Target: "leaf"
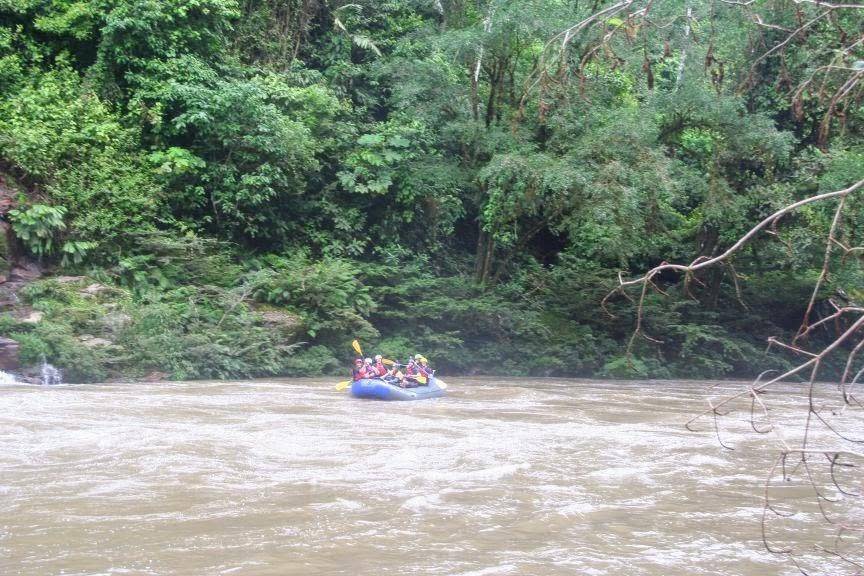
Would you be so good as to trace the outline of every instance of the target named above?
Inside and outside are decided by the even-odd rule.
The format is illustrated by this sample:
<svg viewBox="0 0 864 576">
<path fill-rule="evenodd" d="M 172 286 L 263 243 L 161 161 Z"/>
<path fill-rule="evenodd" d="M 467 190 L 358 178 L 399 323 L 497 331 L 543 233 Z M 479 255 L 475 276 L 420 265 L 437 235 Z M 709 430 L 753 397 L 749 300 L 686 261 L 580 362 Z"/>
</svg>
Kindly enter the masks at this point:
<svg viewBox="0 0 864 576">
<path fill-rule="evenodd" d="M 366 146 L 380 144 L 384 142 L 384 136 L 380 134 L 364 134 L 357 140 L 358 144 Z"/>
<path fill-rule="evenodd" d="M 381 52 L 374 42 L 369 38 L 365 36 L 359 35 L 351 35 L 352 42 L 359 47 L 365 49 L 373 51 L 377 56 L 382 56 Z"/>
<path fill-rule="evenodd" d="M 382 156 L 373 152 L 369 151 L 364 151 L 361 156 L 366 163 L 372 166 L 381 166 L 384 164 L 384 160 Z"/>
<path fill-rule="evenodd" d="M 388 140 L 388 144 L 395 147 L 405 148 L 410 146 L 411 142 L 402 136 L 400 135 L 394 135 Z"/>
</svg>

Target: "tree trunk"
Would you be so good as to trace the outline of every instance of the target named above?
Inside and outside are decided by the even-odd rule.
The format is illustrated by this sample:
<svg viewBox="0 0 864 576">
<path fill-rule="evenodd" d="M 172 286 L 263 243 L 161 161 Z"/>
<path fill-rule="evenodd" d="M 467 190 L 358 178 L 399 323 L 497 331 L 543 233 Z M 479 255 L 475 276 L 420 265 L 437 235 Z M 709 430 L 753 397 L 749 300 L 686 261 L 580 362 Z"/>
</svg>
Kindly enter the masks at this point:
<svg viewBox="0 0 864 576">
<path fill-rule="evenodd" d="M 494 254 L 495 245 L 493 237 L 488 233 L 481 229 L 479 233 L 478 238 L 475 255 L 475 279 L 478 284 L 486 284 L 490 279 L 490 275 Z"/>
<path fill-rule="evenodd" d="M 489 71 L 490 89 L 486 107 L 485 125 L 488 129 L 492 122 L 498 115 L 496 112 L 496 103 L 499 99 L 499 94 L 503 89 L 502 82 L 504 75 L 503 65 L 495 61 Z"/>
<path fill-rule="evenodd" d="M 478 85 L 479 73 L 475 73 L 473 68 L 470 75 L 471 79 L 470 96 L 472 112 L 472 115 L 475 122 L 479 121 L 479 104 Z"/>
<path fill-rule="evenodd" d="M 684 78 L 687 54 L 690 39 L 691 29 L 692 8 L 688 5 L 686 8 L 684 35 L 682 51 L 676 78 L 675 91 L 678 90 Z"/>
<path fill-rule="evenodd" d="M 485 258 L 486 245 L 488 234 L 481 228 L 478 235 L 475 253 L 475 258 L 474 273 L 475 279 L 478 283 L 482 281 L 483 273 L 483 265 Z"/>
<path fill-rule="evenodd" d="M 483 268 L 483 274 L 480 280 L 480 284 L 484 284 L 488 281 L 493 259 L 495 243 L 494 244 L 494 239 L 491 235 L 487 237 L 486 247 L 486 251 Z"/>
</svg>

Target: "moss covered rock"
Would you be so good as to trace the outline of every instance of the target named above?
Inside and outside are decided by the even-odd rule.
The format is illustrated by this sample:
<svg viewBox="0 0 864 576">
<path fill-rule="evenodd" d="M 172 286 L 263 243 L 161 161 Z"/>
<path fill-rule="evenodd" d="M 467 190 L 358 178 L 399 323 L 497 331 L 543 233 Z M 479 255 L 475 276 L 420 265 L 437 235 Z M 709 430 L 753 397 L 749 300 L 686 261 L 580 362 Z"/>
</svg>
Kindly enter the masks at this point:
<svg viewBox="0 0 864 576">
<path fill-rule="evenodd" d="M 9 224 L 5 222 L 0 221 L 0 274 L 4 279 L 8 277 L 9 272 L 13 258 L 10 244 L 9 231 Z"/>
<path fill-rule="evenodd" d="M 0 370 L 7 371 L 16 371 L 20 369 L 19 352 L 19 344 L 14 340 L 6 338 L 0 338 Z"/>
</svg>

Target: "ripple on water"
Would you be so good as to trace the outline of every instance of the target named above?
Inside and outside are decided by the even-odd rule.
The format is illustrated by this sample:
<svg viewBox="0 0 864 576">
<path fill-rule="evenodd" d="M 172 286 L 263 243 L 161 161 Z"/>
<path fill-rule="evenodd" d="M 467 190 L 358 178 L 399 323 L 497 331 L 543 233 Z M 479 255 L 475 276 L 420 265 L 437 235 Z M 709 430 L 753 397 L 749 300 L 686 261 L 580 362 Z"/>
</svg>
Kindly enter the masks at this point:
<svg viewBox="0 0 864 576">
<path fill-rule="evenodd" d="M 511 574 L 515 574 L 518 570 L 517 566 L 510 564 L 501 565 L 483 568 L 459 573 L 455 576 L 490 576 Z"/>
<path fill-rule="evenodd" d="M 356 401 L 332 391 L 333 382 L 319 380 L 132 384 L 51 388 L 3 386 L 0 403 L 0 574 L 247 574 L 252 575 L 377 574 L 438 574 L 472 576 L 516 574 L 619 574 L 653 576 L 724 574 L 745 576 L 785 574 L 788 567 L 765 553 L 758 539 L 759 497 L 765 460 L 744 419 L 731 421 L 723 439 L 737 445 L 734 453 L 719 449 L 712 430 L 694 434 L 683 429 L 683 420 L 703 408 L 704 383 L 626 383 L 559 380 L 517 381 L 449 379 L 452 395 L 436 401 L 394 404 Z M 740 386 L 727 383 L 718 394 Z"/>
</svg>

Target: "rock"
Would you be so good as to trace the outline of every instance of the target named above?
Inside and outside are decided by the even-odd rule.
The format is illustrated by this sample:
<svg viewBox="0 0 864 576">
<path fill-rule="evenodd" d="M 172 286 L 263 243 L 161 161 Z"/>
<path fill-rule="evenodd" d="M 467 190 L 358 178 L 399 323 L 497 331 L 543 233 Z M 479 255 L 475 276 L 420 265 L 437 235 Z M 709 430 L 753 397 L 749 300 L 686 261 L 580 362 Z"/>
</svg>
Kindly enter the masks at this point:
<svg viewBox="0 0 864 576">
<path fill-rule="evenodd" d="M 20 302 L 15 293 L 14 289 L 9 289 L 9 283 L 4 285 L 0 285 L 0 312 L 5 312 L 14 309 Z"/>
<path fill-rule="evenodd" d="M 0 338 L 0 370 L 6 371 L 6 372 L 19 370 L 20 366 L 19 355 L 19 344 L 13 340 L 5 338 Z"/>
<path fill-rule="evenodd" d="M 13 199 L 11 197 L 1 194 L 0 195 L 0 215 L 4 215 L 9 212 L 9 211 L 14 205 Z"/>
<path fill-rule="evenodd" d="M 14 180 L 8 175 L 0 171 L 0 215 L 5 215 L 11 209 L 15 207 L 16 203 L 16 198 L 19 194 L 20 191 L 18 187 L 14 185 Z"/>
<path fill-rule="evenodd" d="M 39 311 L 32 311 L 27 317 L 20 320 L 22 323 L 33 324 L 37 324 L 42 321 L 44 317 L 44 313 Z"/>
<path fill-rule="evenodd" d="M 303 321 L 301 317 L 292 313 L 280 310 L 266 309 L 268 310 L 259 310 L 258 312 L 264 324 L 270 327 L 287 331 L 292 333 L 296 332 L 302 327 Z"/>
<path fill-rule="evenodd" d="M 108 331 L 115 335 L 131 324 L 132 320 L 130 315 L 120 312 L 112 312 L 104 315 L 101 321 L 102 326 Z"/>
<path fill-rule="evenodd" d="M 7 282 L 7 276 L 4 274 L 0 274 L 0 284 L 3 284 Z"/>
<path fill-rule="evenodd" d="M 84 346 L 92 348 L 109 346 L 113 346 L 115 344 L 109 340 L 101 338 L 95 337 L 89 335 L 82 335 L 79 339 Z M 85 336 L 89 337 L 85 339 Z"/>
<path fill-rule="evenodd" d="M 108 287 L 102 284 L 96 283 L 92 283 L 82 290 L 79 294 L 85 295 L 89 295 L 94 296 L 108 289 Z"/>
<path fill-rule="evenodd" d="M 2 273 L 5 280 L 11 266 L 12 256 L 8 248 L 8 245 L 5 234 L 1 228 L 0 230 L 0 273 Z"/>
<path fill-rule="evenodd" d="M 20 264 L 12 268 L 12 269 L 8 277 L 10 281 L 16 281 L 29 282 L 37 279 L 42 276 L 42 270 L 36 263 L 27 263 L 25 264 Z"/>
<path fill-rule="evenodd" d="M 53 278 L 53 280 L 61 284 L 67 284 L 83 282 L 86 278 L 83 276 L 58 276 Z"/>
<path fill-rule="evenodd" d="M 11 226 L 6 222 L 0 220 L 0 268 L 6 271 L 14 260 L 14 256 L 10 242 L 11 236 Z"/>
<path fill-rule="evenodd" d="M 168 374 L 163 372 L 157 371 L 153 371 L 146 375 L 142 380 L 146 382 L 150 382 L 162 380 L 166 378 Z"/>
</svg>

